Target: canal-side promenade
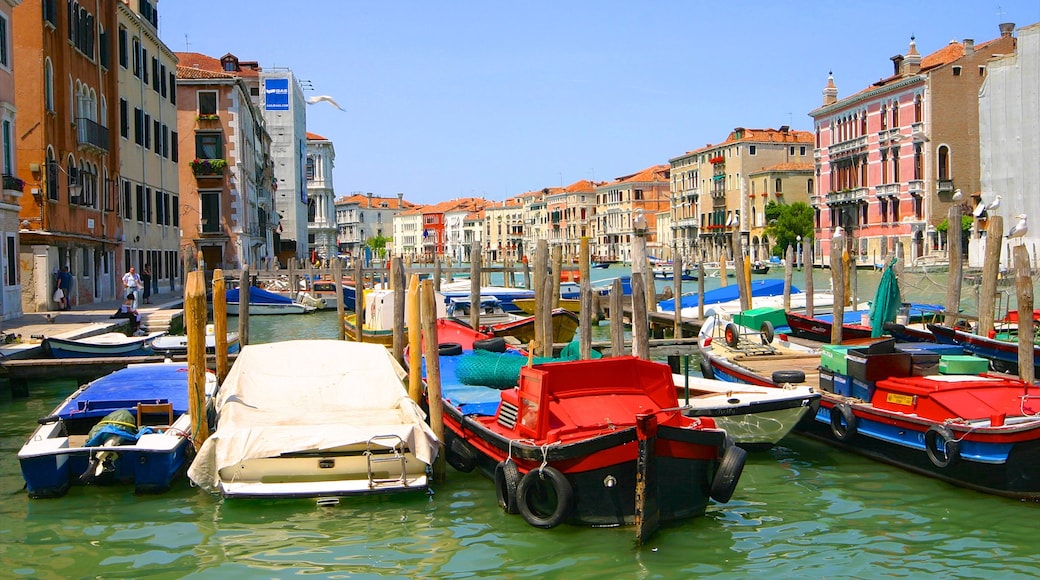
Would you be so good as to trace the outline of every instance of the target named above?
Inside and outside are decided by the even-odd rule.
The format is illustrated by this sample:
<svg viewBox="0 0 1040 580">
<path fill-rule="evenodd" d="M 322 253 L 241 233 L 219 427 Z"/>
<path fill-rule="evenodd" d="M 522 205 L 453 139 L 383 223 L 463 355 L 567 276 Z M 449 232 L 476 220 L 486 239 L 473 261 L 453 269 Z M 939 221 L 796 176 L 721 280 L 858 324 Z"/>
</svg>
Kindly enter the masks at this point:
<svg viewBox="0 0 1040 580">
<path fill-rule="evenodd" d="M 115 331 L 126 330 L 129 320 L 121 318 L 111 318 L 121 305 L 121 299 L 95 303 L 77 305 L 72 310 L 30 313 L 16 319 L 3 321 L 0 325 L 0 338 L 5 339 L 0 344 L 0 358 L 30 358 L 42 355 L 41 341 L 43 337 L 80 338 Z M 162 310 L 171 310 L 173 315 L 182 309 L 183 295 L 180 290 L 172 291 L 168 290 L 152 295 L 150 304 L 138 304 L 143 326 L 150 315 Z M 48 317 L 54 319 L 50 323 Z"/>
</svg>

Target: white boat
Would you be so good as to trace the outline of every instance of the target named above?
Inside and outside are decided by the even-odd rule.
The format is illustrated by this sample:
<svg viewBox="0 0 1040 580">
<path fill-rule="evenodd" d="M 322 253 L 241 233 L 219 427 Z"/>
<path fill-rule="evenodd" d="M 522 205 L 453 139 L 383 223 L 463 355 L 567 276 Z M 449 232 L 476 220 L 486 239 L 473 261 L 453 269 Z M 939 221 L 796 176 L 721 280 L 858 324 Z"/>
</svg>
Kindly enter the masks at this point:
<svg viewBox="0 0 1040 580">
<path fill-rule="evenodd" d="M 29 496 L 34 498 L 63 496 L 71 485 L 132 484 L 137 493 L 165 491 L 182 474 L 189 457 L 191 419 L 189 414 L 188 371 L 186 363 L 133 364 L 81 387 L 55 408 L 51 415 L 38 420 L 38 426 L 17 454 Z M 206 372 L 206 395 L 211 396 L 216 387 L 216 377 Z"/>
<path fill-rule="evenodd" d="M 182 355 L 187 354 L 188 344 L 188 337 L 184 335 L 167 335 L 156 337 L 152 344 L 152 349 L 155 353 L 167 356 L 172 355 Z M 212 323 L 206 326 L 206 334 L 205 341 L 207 354 L 215 354 L 216 340 Z M 240 349 L 239 336 L 237 332 L 227 332 L 226 336 L 228 353 L 237 353 Z"/>
<path fill-rule="evenodd" d="M 81 358 L 135 356 L 145 356 L 153 354 L 152 344 L 155 339 L 166 332 L 160 331 L 138 336 L 128 336 L 119 332 L 113 332 L 79 338 L 45 337 L 42 342 L 42 348 L 54 358 Z"/>
<path fill-rule="evenodd" d="M 289 297 L 254 287 L 249 288 L 249 315 L 273 315 L 304 314 L 314 312 L 317 307 L 298 302 Z M 240 308 L 240 291 L 237 287 L 227 291 L 227 315 L 238 315 Z"/>
<path fill-rule="evenodd" d="M 808 412 L 818 407 L 820 395 L 809 386 L 784 384 L 776 387 L 740 385 L 729 382 L 679 374 L 673 374 L 683 415 L 712 417 L 719 428 L 723 428 L 739 446 L 751 450 L 764 450 L 773 446 L 789 433 Z"/>
<path fill-rule="evenodd" d="M 481 295 L 479 299 L 480 307 L 480 323 L 486 326 L 517 321 L 527 316 L 515 315 L 505 311 L 500 300 L 494 296 Z M 448 301 L 444 316 L 466 320 L 471 316 L 472 304 L 469 297 L 450 297 Z"/>
<path fill-rule="evenodd" d="M 483 296 L 493 296 L 499 300 L 503 309 L 507 312 L 517 312 L 521 310 L 515 306 L 512 301 L 517 298 L 535 298 L 534 290 L 522 288 L 514 288 L 498 286 L 481 286 L 479 294 Z M 458 280 L 450 283 L 442 283 L 440 289 L 446 300 L 456 297 L 468 298 L 471 294 L 471 282 L 467 280 Z"/>
<path fill-rule="evenodd" d="M 216 430 L 200 449 L 188 472 L 190 479 L 203 488 L 226 497 L 317 497 L 381 493 L 427 489 L 430 467 L 440 447 L 419 406 L 407 397 L 406 373 L 383 345 L 331 340 L 300 340 L 244 346 L 214 402 L 219 417 Z"/>
</svg>

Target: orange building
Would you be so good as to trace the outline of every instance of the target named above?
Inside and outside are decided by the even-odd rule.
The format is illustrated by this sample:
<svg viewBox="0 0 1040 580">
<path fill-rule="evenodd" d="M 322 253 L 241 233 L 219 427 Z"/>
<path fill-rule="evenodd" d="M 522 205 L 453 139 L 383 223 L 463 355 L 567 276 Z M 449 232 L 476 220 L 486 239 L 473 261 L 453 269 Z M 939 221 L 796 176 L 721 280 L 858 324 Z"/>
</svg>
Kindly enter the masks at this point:
<svg viewBox="0 0 1040 580">
<path fill-rule="evenodd" d="M 24 177 L 27 194 L 20 197 L 20 264 L 24 312 L 34 312 L 57 308 L 52 299 L 56 272 L 67 265 L 74 279 L 70 294 L 72 306 L 115 298 L 118 278 L 122 273 L 121 254 L 122 234 L 118 217 L 115 181 L 118 171 L 118 152 L 109 129 L 118 125 L 119 103 L 115 57 L 116 0 L 84 0 L 68 5 L 52 0 L 37 2 L 23 2 L 13 10 L 16 100 L 20 131 L 16 137 L 19 166 L 16 173 Z"/>
</svg>

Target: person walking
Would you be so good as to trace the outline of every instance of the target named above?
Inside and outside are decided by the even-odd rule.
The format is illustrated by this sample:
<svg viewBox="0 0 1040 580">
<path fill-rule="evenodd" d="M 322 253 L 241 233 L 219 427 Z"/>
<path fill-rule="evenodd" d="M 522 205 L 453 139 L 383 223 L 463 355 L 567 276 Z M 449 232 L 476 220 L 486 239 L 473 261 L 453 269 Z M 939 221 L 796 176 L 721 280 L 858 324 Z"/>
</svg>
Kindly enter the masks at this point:
<svg viewBox="0 0 1040 580">
<path fill-rule="evenodd" d="M 122 278 L 122 280 L 125 292 L 133 295 L 132 304 L 133 309 L 137 311 L 138 301 L 138 293 L 140 290 L 142 283 L 141 279 L 132 265 L 126 274 Z"/>
<path fill-rule="evenodd" d="M 57 290 L 61 292 L 61 296 L 59 301 L 59 310 L 71 310 L 71 294 L 72 276 L 69 270 L 68 266 L 63 266 L 57 275 L 56 282 Z M 56 290 L 55 297 L 58 295 Z"/>
<path fill-rule="evenodd" d="M 152 276 L 150 264 L 146 263 L 143 268 L 140 277 L 143 288 L 143 302 L 146 304 L 150 304 L 150 298 L 152 290 L 151 283 L 152 285 Z"/>
</svg>

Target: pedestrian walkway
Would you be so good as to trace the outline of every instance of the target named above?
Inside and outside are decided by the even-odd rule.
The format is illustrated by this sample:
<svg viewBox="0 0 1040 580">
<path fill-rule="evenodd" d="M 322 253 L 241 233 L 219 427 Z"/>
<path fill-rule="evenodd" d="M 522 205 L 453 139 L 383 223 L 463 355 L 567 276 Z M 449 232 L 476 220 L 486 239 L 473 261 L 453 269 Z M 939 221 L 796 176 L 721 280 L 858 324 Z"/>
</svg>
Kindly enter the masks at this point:
<svg viewBox="0 0 1040 580">
<path fill-rule="evenodd" d="M 127 331 L 130 321 L 122 318 L 110 318 L 124 302 L 119 299 L 108 301 L 74 306 L 72 310 L 28 313 L 19 318 L 0 322 L 0 357 L 21 358 L 36 356 L 43 337 L 56 337 L 74 339 L 116 331 Z M 183 307 L 183 294 L 181 290 L 171 291 L 167 289 L 163 292 L 151 295 L 151 304 L 138 304 L 143 326 L 149 315 L 161 311 L 180 312 Z"/>
</svg>

